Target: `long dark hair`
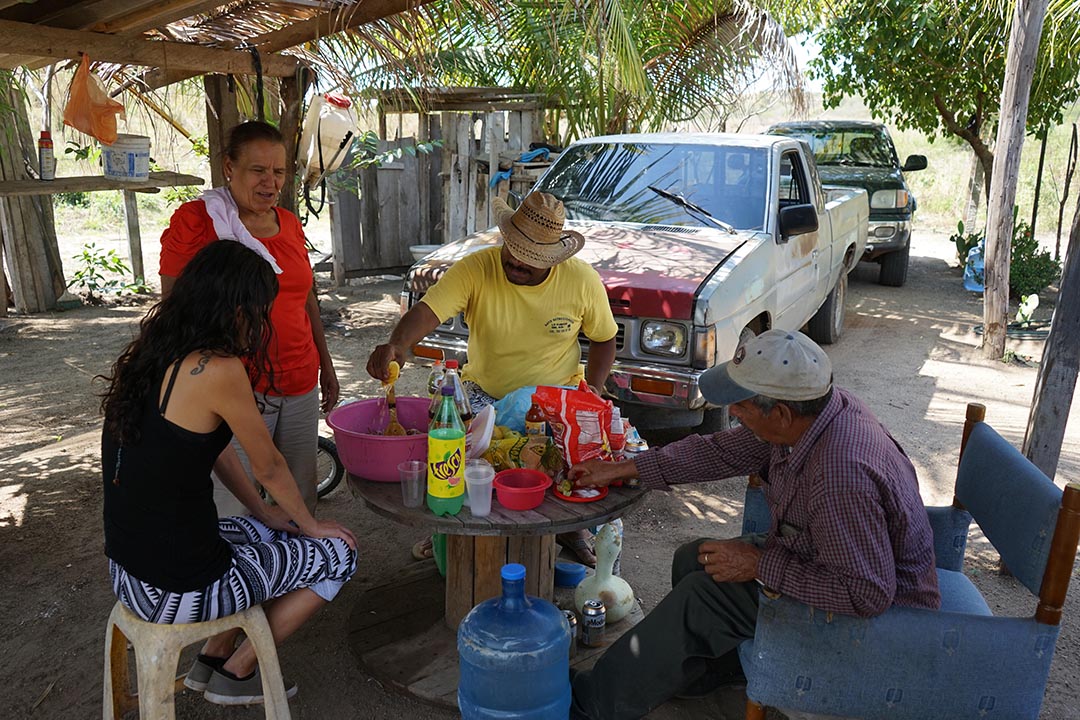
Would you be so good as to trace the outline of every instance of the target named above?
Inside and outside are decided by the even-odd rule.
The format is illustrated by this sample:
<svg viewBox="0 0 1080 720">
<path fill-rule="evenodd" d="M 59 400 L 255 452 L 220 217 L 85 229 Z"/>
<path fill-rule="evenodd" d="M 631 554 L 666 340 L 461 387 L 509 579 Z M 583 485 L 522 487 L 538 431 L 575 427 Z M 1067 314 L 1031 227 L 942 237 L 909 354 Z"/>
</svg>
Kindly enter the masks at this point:
<svg viewBox="0 0 1080 720">
<path fill-rule="evenodd" d="M 142 415 L 148 395 L 157 393 L 167 368 L 192 352 L 201 350 L 245 359 L 252 385 L 265 378 L 273 388 L 273 371 L 267 356 L 272 332 L 269 316 L 270 307 L 278 291 L 278 281 L 271 266 L 256 253 L 236 241 L 220 240 L 212 243 L 195 255 L 178 277 L 169 296 L 154 306 L 140 323 L 140 333 L 114 364 L 111 376 L 100 376 L 109 384 L 101 402 L 107 431 L 123 445 L 139 442 Z"/>
</svg>

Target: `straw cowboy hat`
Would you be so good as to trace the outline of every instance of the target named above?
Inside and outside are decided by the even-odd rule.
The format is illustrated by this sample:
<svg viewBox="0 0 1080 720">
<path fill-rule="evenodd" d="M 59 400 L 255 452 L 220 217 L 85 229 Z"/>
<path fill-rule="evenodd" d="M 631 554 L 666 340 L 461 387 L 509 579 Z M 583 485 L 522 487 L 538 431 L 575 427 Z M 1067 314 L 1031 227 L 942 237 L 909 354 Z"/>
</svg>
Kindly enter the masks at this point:
<svg viewBox="0 0 1080 720">
<path fill-rule="evenodd" d="M 516 210 L 512 210 L 502 198 L 496 197 L 491 204 L 496 222 L 499 227 L 506 247 L 517 260 L 535 268 L 544 269 L 552 267 L 568 259 L 580 251 L 584 245 L 584 237 L 578 232 L 563 229 L 565 218 L 565 212 L 562 202 L 549 193 L 533 192 L 528 195 Z"/>
</svg>

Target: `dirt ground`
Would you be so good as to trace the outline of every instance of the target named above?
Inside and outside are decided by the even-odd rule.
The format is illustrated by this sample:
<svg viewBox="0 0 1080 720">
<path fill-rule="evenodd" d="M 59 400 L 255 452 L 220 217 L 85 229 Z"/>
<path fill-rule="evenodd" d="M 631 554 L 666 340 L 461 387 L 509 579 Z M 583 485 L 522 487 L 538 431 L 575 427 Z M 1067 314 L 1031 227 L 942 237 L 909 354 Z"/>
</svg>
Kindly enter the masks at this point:
<svg viewBox="0 0 1080 720">
<path fill-rule="evenodd" d="M 57 314 L 0 319 L 0 657 L 0 707 L 10 717 L 87 718 L 100 716 L 104 625 L 113 601 L 102 548 L 97 385 L 91 379 L 112 364 L 147 306 L 81 309 Z M 876 285 L 876 266 L 862 266 L 851 279 L 846 336 L 829 350 L 838 383 L 857 392 L 902 443 L 918 468 L 925 502 L 936 505 L 950 500 L 965 403 L 976 400 L 987 405 L 989 421 L 1015 445 L 1022 440 L 1036 374 L 1035 362 L 1006 364 L 982 359 L 973 326 L 981 322 L 981 299 L 963 290 L 951 247 L 943 235 L 920 233 L 913 244 L 911 276 L 903 289 Z M 423 705 L 380 686 L 358 668 L 343 632 L 358 594 L 413 562 L 408 550 L 416 534 L 371 514 L 342 487 L 320 503 L 320 513 L 351 525 L 361 539 L 360 571 L 335 602 L 285 644 L 280 653 L 284 672 L 301 686 L 291 706 L 295 718 L 450 718 L 456 715 Z M 683 486 L 672 493 L 654 493 L 627 519 L 623 571 L 647 612 L 666 593 L 671 552 L 683 541 L 701 535 L 726 537 L 738 534 L 743 482 L 735 480 L 716 484 Z M 386 336 L 396 317 L 400 280 L 382 279 L 322 294 L 329 341 L 346 398 L 372 396 L 378 388 L 363 370 L 370 349 Z M 1045 698 L 1042 718 L 1080 717 L 1080 587 L 1073 587 Z M 974 530 L 967 569 L 997 614 L 1028 615 L 1034 611 L 1035 599 L 1014 580 L 995 574 L 996 558 Z M 261 718 L 260 710 L 218 708 L 187 692 L 178 697 L 178 718 Z M 1073 421 L 1068 429 L 1058 482 L 1078 477 L 1080 427 Z M 687 702 L 657 710 L 653 718 L 705 717 L 706 710 Z M 427 372 L 407 366 L 398 393 L 417 394 Z M 1012 343 L 1017 355 L 1039 359 L 1039 342 Z"/>
</svg>

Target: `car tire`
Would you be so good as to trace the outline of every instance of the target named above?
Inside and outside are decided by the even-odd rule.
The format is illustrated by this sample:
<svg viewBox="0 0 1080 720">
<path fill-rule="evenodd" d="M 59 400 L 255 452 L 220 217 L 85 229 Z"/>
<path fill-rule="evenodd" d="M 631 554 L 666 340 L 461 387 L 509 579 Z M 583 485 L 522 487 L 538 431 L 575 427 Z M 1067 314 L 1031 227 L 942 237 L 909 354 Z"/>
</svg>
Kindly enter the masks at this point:
<svg viewBox="0 0 1080 720">
<path fill-rule="evenodd" d="M 821 345 L 828 345 L 837 342 L 843 333 L 848 277 L 847 272 L 842 269 L 836 284 L 819 309 L 807 324 L 807 334 L 816 342 Z"/>
<path fill-rule="evenodd" d="M 905 284 L 908 272 L 910 249 L 910 244 L 903 249 L 884 255 L 880 259 L 879 284 L 886 286 L 899 287 Z"/>
</svg>

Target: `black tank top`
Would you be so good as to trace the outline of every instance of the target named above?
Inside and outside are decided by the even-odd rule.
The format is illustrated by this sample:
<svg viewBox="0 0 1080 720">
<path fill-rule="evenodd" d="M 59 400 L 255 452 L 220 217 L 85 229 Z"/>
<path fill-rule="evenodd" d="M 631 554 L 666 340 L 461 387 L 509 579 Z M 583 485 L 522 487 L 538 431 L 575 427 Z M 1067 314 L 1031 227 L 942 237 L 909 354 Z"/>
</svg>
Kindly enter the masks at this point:
<svg viewBox="0 0 1080 720">
<path fill-rule="evenodd" d="M 174 365 L 160 408 L 156 402 L 157 393 L 149 393 L 142 417 L 140 442 L 122 446 L 104 430 L 102 438 L 102 463 L 104 487 L 105 553 L 136 578 L 164 590 L 182 592 L 202 589 L 225 574 L 231 563 L 231 548 L 219 534 L 210 473 L 216 459 L 232 438 L 231 428 L 223 422 L 210 433 L 198 433 L 187 430 L 165 419 L 164 415 L 182 360 Z"/>
</svg>

